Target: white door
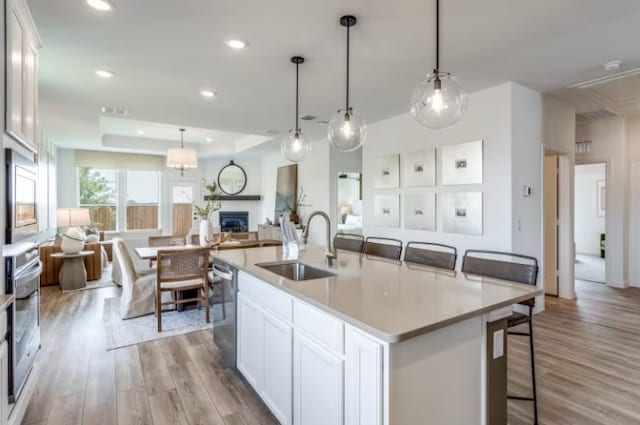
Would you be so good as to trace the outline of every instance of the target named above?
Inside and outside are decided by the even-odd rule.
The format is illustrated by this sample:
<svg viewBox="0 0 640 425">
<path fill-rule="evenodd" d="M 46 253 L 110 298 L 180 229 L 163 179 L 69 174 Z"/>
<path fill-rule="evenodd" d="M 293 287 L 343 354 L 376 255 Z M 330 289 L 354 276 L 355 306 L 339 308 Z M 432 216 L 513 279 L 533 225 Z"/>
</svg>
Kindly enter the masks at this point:
<svg viewBox="0 0 640 425">
<path fill-rule="evenodd" d="M 295 330 L 294 340 L 294 425 L 343 425 L 343 360 L 339 357 Z"/>
<path fill-rule="evenodd" d="M 631 164 L 631 197 L 630 202 L 631 206 L 630 223 L 630 242 L 629 263 L 631 264 L 630 271 L 630 285 L 635 286 L 640 286 L 640 218 L 640 160 L 634 160 Z"/>
<path fill-rule="evenodd" d="M 352 329 L 348 328 L 345 335 L 345 425 L 382 425 L 382 344 Z"/>
<path fill-rule="evenodd" d="M 238 293 L 237 304 L 238 309 L 237 316 L 237 367 L 247 380 L 259 394 L 262 390 L 264 371 L 264 334 L 263 317 L 261 309 L 255 304 L 246 298 L 242 293 Z"/>
<path fill-rule="evenodd" d="M 171 220 L 171 224 L 172 234 L 177 235 L 188 235 L 194 228 L 195 222 L 193 212 L 193 201 L 201 205 L 199 186 L 195 182 L 185 181 L 172 181 L 170 184 L 170 209 L 169 216 Z"/>
<path fill-rule="evenodd" d="M 558 207 L 559 157 L 556 155 L 545 155 L 544 160 L 544 264 L 544 268 L 543 272 L 545 289 L 545 294 L 557 296 L 559 283 L 558 272 L 559 265 L 558 258 L 559 253 L 558 250 L 558 226 L 559 220 Z"/>
<path fill-rule="evenodd" d="M 288 425 L 292 423 L 292 383 L 293 332 L 291 327 L 281 320 L 264 311 L 263 310 L 264 336 L 264 378 L 262 398 L 282 425 Z"/>
</svg>

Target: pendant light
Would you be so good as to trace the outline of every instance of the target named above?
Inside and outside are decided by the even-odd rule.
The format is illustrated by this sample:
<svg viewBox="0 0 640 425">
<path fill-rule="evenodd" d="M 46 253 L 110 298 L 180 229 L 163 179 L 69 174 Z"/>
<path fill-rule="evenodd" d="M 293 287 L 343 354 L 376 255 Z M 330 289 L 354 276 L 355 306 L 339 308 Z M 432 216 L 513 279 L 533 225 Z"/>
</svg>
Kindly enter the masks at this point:
<svg viewBox="0 0 640 425">
<path fill-rule="evenodd" d="M 349 104 L 350 39 L 350 28 L 355 25 L 357 21 L 355 17 L 350 15 L 340 17 L 340 24 L 347 29 L 346 69 L 346 104 L 344 109 L 340 109 L 331 119 L 328 126 L 328 138 L 332 145 L 341 151 L 353 151 L 361 147 L 366 137 L 366 125 Z"/>
<path fill-rule="evenodd" d="M 464 113 L 467 105 L 467 95 L 458 79 L 449 73 L 440 71 L 439 64 L 440 35 L 439 22 L 439 0 L 435 0 L 436 4 L 436 57 L 435 68 L 432 73 L 427 75 L 426 79 L 417 86 L 413 93 L 411 101 L 411 113 L 419 123 L 428 128 L 437 129 L 449 127 L 458 121 Z"/>
<path fill-rule="evenodd" d="M 296 90 L 295 113 L 295 128 L 289 131 L 289 135 L 281 142 L 281 150 L 284 157 L 290 161 L 298 163 L 303 160 L 307 152 L 311 150 L 311 145 L 303 134 L 299 126 L 299 65 L 304 63 L 304 58 L 299 56 L 293 56 L 290 61 L 296 65 Z"/>
<path fill-rule="evenodd" d="M 181 176 L 184 176 L 184 171 L 187 170 L 197 168 L 198 166 L 196 151 L 192 149 L 184 149 L 184 135 L 185 129 L 181 127 L 179 130 L 181 135 L 180 148 L 176 149 L 168 149 L 167 154 L 167 159 L 166 163 L 167 167 L 173 168 L 181 171 Z"/>
</svg>

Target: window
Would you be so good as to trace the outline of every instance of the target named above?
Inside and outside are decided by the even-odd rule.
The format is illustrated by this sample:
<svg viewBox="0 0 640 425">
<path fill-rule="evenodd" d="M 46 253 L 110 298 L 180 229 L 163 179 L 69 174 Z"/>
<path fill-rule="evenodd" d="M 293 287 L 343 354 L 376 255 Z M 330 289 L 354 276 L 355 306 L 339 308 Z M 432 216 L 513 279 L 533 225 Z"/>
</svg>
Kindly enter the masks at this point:
<svg viewBox="0 0 640 425">
<path fill-rule="evenodd" d="M 173 228 L 174 234 L 180 235 L 184 234 L 188 234 L 192 227 L 193 219 L 192 200 L 194 199 L 193 194 L 193 186 L 190 184 L 177 184 L 172 187 L 172 198 Z"/>
<path fill-rule="evenodd" d="M 116 230 L 117 206 L 117 171 L 112 169 L 78 168 L 79 195 L 79 206 L 89 207 L 92 224 L 101 230 L 106 231 Z"/>
<path fill-rule="evenodd" d="M 160 173 L 156 171 L 136 171 L 126 170 L 126 230 L 159 229 L 160 182 Z"/>
</svg>

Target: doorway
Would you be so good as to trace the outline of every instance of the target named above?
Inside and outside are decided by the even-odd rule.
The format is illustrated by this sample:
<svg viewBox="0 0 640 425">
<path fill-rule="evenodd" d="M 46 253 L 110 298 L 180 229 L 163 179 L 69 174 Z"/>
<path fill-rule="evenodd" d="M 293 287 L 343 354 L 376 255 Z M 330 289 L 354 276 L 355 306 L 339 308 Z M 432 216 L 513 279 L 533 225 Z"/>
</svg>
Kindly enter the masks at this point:
<svg viewBox="0 0 640 425">
<path fill-rule="evenodd" d="M 606 284 L 606 231 L 607 187 L 607 164 L 603 162 L 596 163 L 580 164 L 575 165 L 574 192 L 574 227 L 575 253 L 574 267 L 575 279 L 586 281 Z"/>
<path fill-rule="evenodd" d="M 544 272 L 545 294 L 549 295 L 558 296 L 559 292 L 559 224 L 559 155 L 551 153 L 545 153 L 544 160 Z"/>
<path fill-rule="evenodd" d="M 177 235 L 188 235 L 193 228 L 195 223 L 195 218 L 193 212 L 193 202 L 197 200 L 197 192 L 198 188 L 194 182 L 180 182 L 170 182 L 170 203 L 170 207 L 172 234 Z"/>
<path fill-rule="evenodd" d="M 339 233 L 362 234 L 362 182 L 361 173 L 353 172 L 338 172 L 337 181 L 337 209 L 336 214 L 337 229 Z"/>
</svg>

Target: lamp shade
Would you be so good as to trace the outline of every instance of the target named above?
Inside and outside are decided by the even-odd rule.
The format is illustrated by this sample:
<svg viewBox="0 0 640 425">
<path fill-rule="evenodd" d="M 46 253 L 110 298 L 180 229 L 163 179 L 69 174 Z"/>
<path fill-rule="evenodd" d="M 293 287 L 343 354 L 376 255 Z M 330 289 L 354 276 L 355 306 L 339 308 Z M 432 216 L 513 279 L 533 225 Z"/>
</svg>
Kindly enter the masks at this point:
<svg viewBox="0 0 640 425">
<path fill-rule="evenodd" d="M 183 170 L 193 169 L 198 167 L 198 163 L 196 151 L 192 149 L 178 148 L 168 149 L 167 154 L 167 161 L 166 163 L 167 167 Z"/>
<path fill-rule="evenodd" d="M 89 209 L 85 208 L 62 208 L 57 210 L 57 223 L 58 227 L 70 227 L 90 225 L 91 223 Z"/>
<path fill-rule="evenodd" d="M 349 205 L 345 205 L 341 207 L 340 211 L 340 215 L 348 215 L 352 214 L 353 210 L 351 206 Z"/>
</svg>

